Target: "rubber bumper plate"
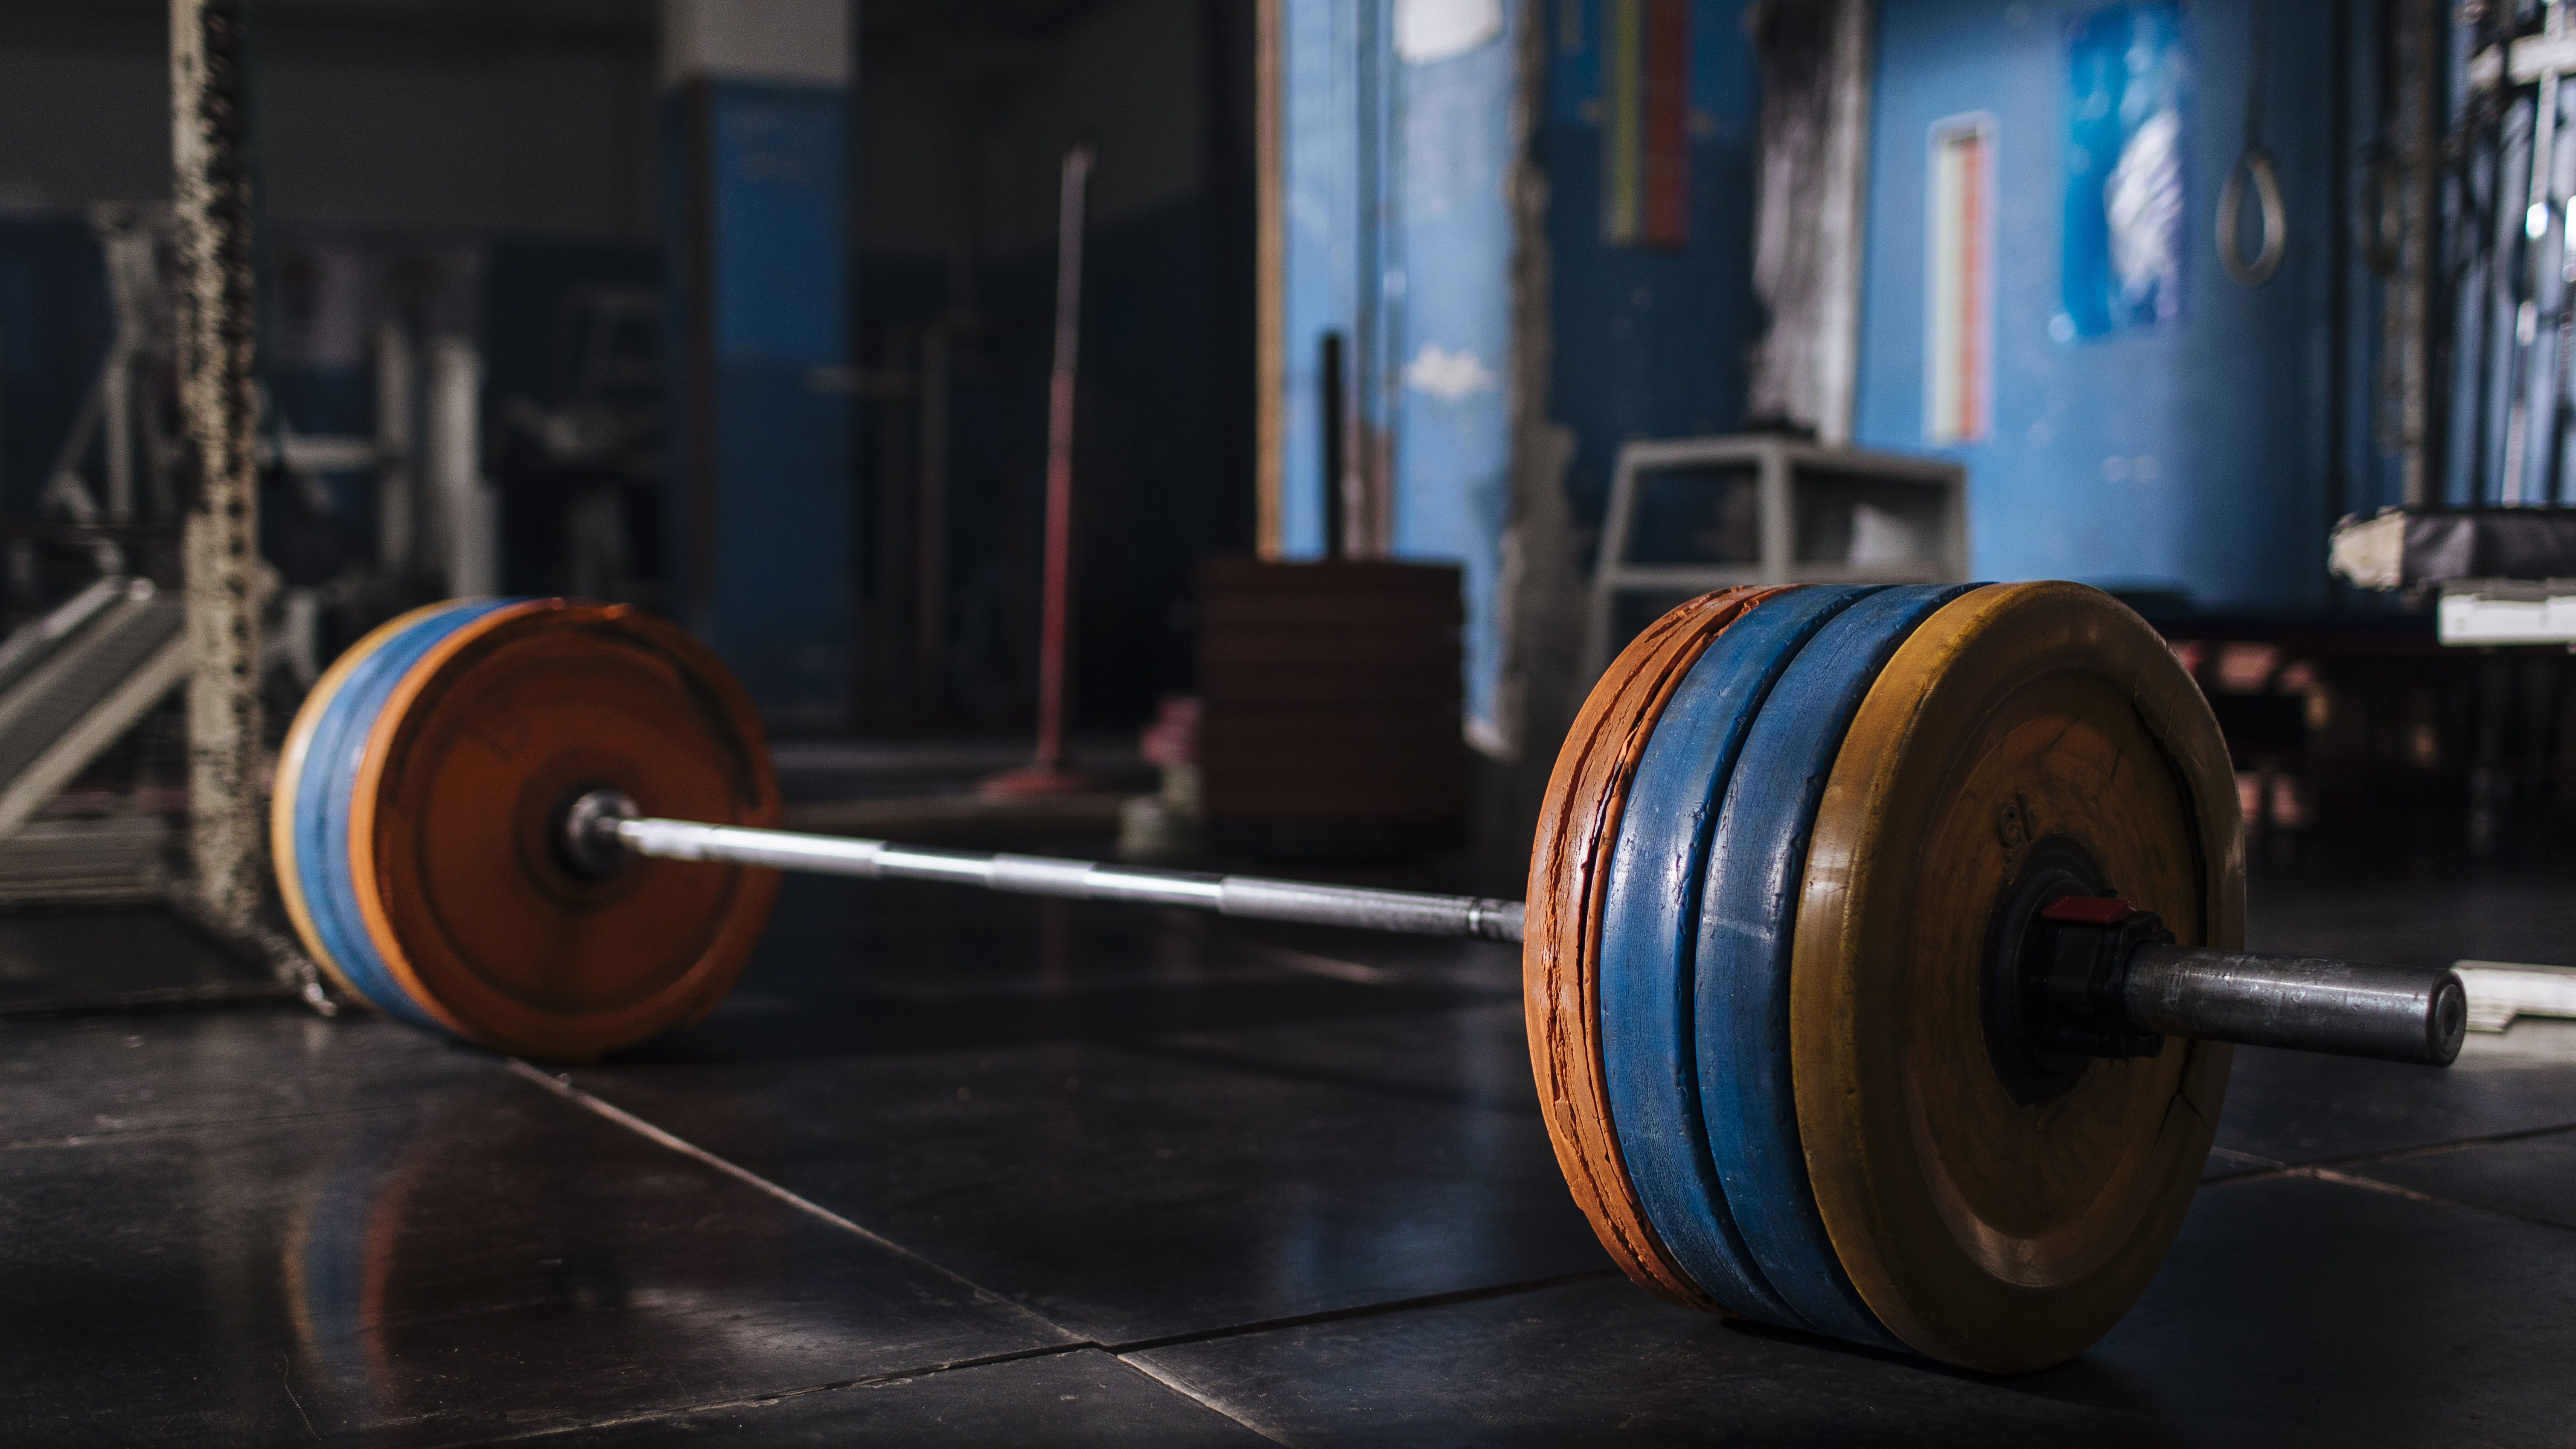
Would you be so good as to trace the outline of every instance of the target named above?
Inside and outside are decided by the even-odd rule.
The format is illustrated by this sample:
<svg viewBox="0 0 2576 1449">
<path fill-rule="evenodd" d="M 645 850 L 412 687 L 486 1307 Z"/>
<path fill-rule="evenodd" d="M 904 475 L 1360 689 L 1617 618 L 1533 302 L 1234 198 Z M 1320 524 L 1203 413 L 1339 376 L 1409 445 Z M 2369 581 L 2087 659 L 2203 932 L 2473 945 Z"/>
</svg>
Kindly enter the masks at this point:
<svg viewBox="0 0 2576 1449">
<path fill-rule="evenodd" d="M 1721 1308 L 1677 1261 L 1652 1227 L 1621 1157 L 1607 1093 L 1598 1027 L 1601 930 L 1613 851 L 1636 767 L 1663 709 L 1692 666 L 1722 630 L 1771 591 L 1732 588 L 1695 599 L 1660 617 L 1624 649 L 1590 692 L 1556 759 L 1535 835 L 1527 900 L 1523 971 L 1526 1029 L 1543 1114 L 1565 1181 L 1609 1255 L 1633 1280 L 1673 1302 L 1704 1310 Z"/>
<path fill-rule="evenodd" d="M 1787 1327 L 1810 1327 L 1778 1297 L 1747 1251 L 1718 1177 L 1701 1115 L 1693 973 L 1705 859 L 1718 810 L 1745 736 L 1796 652 L 1833 616 L 1873 590 L 1855 586 L 1784 589 L 1732 621 L 1697 659 L 1656 721 L 1620 815 L 1602 908 L 1599 1025 L 1609 1104 L 1627 1174 L 1659 1239 L 1701 1289 L 1732 1312 Z"/>
<path fill-rule="evenodd" d="M 279 864 L 300 879 L 306 942 L 370 1002 L 502 1050 L 575 1061 L 648 1038 L 709 1011 L 742 971 L 776 893 L 775 871 L 633 858 L 606 880 L 586 878 L 561 857 L 555 834 L 562 809 L 589 789 L 622 789 L 647 814 L 753 826 L 775 824 L 781 806 L 763 738 L 749 702 L 706 648 L 675 629 L 618 606 L 483 600 L 413 618 L 359 658 L 327 700 L 319 687 L 297 720 L 295 792 L 279 791 L 272 832 L 294 846 Z"/>
<path fill-rule="evenodd" d="M 2075 584 L 2037 583 L 1981 587 L 1936 612 L 1897 647 L 1853 717 L 1819 799 L 1800 874 L 1789 1024 L 1797 1127 L 1815 1207 L 1850 1283 L 1876 1320 L 1908 1346 L 1944 1361 L 1992 1371 L 2032 1370 L 2071 1357 L 2107 1330 L 2142 1292 L 2179 1227 L 2219 1119 L 2230 1055 L 2227 1046 L 2167 1040 L 2157 1056 L 2060 1062 L 2057 1076 L 2014 1062 L 2010 1042 L 1989 1031 L 1991 964 L 2013 900 L 2034 877 L 2055 873 L 2159 913 L 2184 944 L 2240 946 L 2244 872 L 2235 790 L 2225 747 L 2204 699 L 2152 628 L 2109 596 Z"/>
<path fill-rule="evenodd" d="M 447 1025 L 393 974 L 367 935 L 347 866 L 349 788 L 369 729 L 394 683 L 436 642 L 471 620 L 509 605 L 507 599 L 446 600 L 398 616 L 362 637 L 320 676 L 293 720 L 280 755 L 271 807 L 272 862 L 289 917 L 314 958 L 342 989 L 388 1014 L 424 1027 Z"/>
<path fill-rule="evenodd" d="M 1954 586 L 1905 586 L 1873 592 L 1836 614 L 1798 651 L 1749 729 L 1721 804 L 1707 856 L 1694 958 L 1699 1092 L 1715 1165 L 1744 1241 L 1771 1286 L 1802 1320 L 1817 1330 L 1860 1343 L 1897 1347 L 1846 1280 L 1809 1193 L 1793 1097 L 1790 1031 L 1791 958 L 1800 904 L 1799 882 L 1823 785 L 1852 718 L 1883 665 L 1918 624 L 1964 590 Z"/>
</svg>

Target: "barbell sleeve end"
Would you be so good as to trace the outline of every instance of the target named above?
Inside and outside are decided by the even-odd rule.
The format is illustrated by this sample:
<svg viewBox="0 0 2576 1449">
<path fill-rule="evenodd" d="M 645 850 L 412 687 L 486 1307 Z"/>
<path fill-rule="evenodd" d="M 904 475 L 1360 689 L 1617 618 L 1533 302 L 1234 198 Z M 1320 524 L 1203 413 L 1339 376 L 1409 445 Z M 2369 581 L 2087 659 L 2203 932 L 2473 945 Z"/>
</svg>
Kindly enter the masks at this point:
<svg viewBox="0 0 2576 1449">
<path fill-rule="evenodd" d="M 2443 1066 L 2455 1060 L 2464 1041 L 2467 1015 L 2464 985 L 2455 971 L 2443 968 L 2270 955 L 2151 943 L 2138 948 L 2130 962 L 2122 992 L 2128 1017 L 2143 1029 L 2162 1034 Z"/>
</svg>

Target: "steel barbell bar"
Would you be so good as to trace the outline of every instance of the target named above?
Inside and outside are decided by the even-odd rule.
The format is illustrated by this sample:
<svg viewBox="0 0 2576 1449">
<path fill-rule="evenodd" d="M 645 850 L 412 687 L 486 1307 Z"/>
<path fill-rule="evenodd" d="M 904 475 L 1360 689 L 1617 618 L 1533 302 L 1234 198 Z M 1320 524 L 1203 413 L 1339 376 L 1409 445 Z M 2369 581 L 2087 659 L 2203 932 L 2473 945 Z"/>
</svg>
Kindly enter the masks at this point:
<svg viewBox="0 0 2576 1449">
<path fill-rule="evenodd" d="M 2051 998 L 2078 999 L 2104 1035 L 2176 1036 L 2435 1065 L 2455 1060 L 2465 1034 L 2465 992 L 2457 973 L 2445 969 L 2177 946 L 2148 916 L 2114 901 L 2114 913 L 2043 920 L 2020 953 L 2024 989 L 2042 1004 L 2027 1027 L 2035 1036 L 2047 1033 Z M 1520 942 L 1525 906 L 1517 901 L 901 844 L 891 841 L 644 817 L 626 794 L 604 789 L 582 793 L 564 811 L 558 839 L 567 861 L 584 874 L 603 879 L 617 872 L 627 856 L 729 864 L 874 880 L 909 880 L 976 887 L 999 893 L 1181 907 L 1229 916 L 1407 934 Z M 2144 922 L 2148 931 L 2109 958 L 2072 964 L 2059 938 L 2090 930 L 2085 949 L 2097 955 L 2121 921 Z M 2114 1057 L 2154 1054 L 2076 1045 L 2075 1054 Z"/>
</svg>

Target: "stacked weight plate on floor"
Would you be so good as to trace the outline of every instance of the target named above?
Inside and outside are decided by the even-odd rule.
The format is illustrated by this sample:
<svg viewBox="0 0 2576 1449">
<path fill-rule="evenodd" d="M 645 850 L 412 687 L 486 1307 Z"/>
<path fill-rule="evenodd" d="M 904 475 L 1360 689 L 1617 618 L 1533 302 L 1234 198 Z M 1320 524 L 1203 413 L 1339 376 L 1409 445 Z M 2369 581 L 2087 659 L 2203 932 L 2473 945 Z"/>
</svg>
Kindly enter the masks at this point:
<svg viewBox="0 0 2576 1449">
<path fill-rule="evenodd" d="M 1691 601 L 1634 640 L 1594 689 L 1557 760 L 1534 847 L 1524 964 L 1531 1049 L 1549 1129 L 1569 1185 L 1613 1258 L 1639 1283 L 1679 1303 L 2003 1372 L 2069 1358 L 2110 1327 L 2153 1276 L 2198 1180 L 2223 1097 L 2229 1049 L 2185 1041 L 2128 1061 L 2057 1057 L 2023 1047 L 2014 992 L 1990 990 L 2040 895 L 2107 889 L 2160 914 L 2184 943 L 2236 947 L 2242 928 L 2242 862 L 2232 772 L 2206 703 L 2149 626 L 2108 596 L 2073 584 L 1735 589 Z"/>
<path fill-rule="evenodd" d="M 593 789 L 621 789 L 648 811 L 723 824 L 774 825 L 781 806 L 763 735 L 748 699 L 707 649 L 676 629 L 617 606 L 525 599 L 472 599 L 435 604 L 387 622 L 341 656 L 318 682 L 295 718 L 279 762 L 271 815 L 272 853 L 287 909 L 306 947 L 340 986 L 390 1015 L 499 1048 L 557 1059 L 586 1059 L 697 1018 L 722 998 L 744 966 L 777 890 L 774 871 L 643 860 L 598 880 L 563 858 L 556 821 L 568 802 Z"/>
</svg>

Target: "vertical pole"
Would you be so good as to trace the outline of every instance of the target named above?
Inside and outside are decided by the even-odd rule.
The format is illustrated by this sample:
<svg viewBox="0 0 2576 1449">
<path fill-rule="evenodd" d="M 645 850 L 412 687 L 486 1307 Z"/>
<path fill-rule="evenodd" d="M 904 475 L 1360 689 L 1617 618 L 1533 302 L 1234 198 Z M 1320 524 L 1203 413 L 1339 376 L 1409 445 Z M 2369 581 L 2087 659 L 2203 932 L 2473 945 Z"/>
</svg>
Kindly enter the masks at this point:
<svg viewBox="0 0 2576 1449">
<path fill-rule="evenodd" d="M 489 595 L 498 588 L 494 521 L 495 507 L 481 478 L 479 452 L 482 363 L 477 348 L 463 338 L 447 335 L 433 339 L 428 350 L 429 370 L 423 476 L 438 522 L 431 539 L 448 594 L 459 597 Z"/>
<path fill-rule="evenodd" d="M 2525 221 L 2531 261 L 2530 296 L 2535 312 L 2535 341 L 2526 351 L 2531 372 L 2526 399 L 2525 465 L 2520 476 L 2507 482 L 2513 498 L 2528 505 L 2554 502 L 2554 478 L 2559 427 L 2558 402 L 2564 364 L 2559 355 L 2560 323 L 2566 300 L 2560 260 L 2565 238 L 2552 235 L 2557 218 L 2556 176 L 2557 116 L 2560 106 L 2561 76 L 2554 68 L 2543 75 L 2538 92 L 2529 205 Z M 2545 34 L 2554 38 L 2565 34 L 2565 0 L 2548 0 L 2544 12 Z"/>
<path fill-rule="evenodd" d="M 376 493 L 376 562 L 394 579 L 412 578 L 412 517 L 417 511 L 415 480 L 420 474 L 420 461 L 412 441 L 412 342 L 398 322 L 387 322 L 376 330 Z"/>
<path fill-rule="evenodd" d="M 2442 104 L 2445 9 L 2437 0 L 2389 0 L 2400 6 L 2397 45 L 2401 97 L 2398 108 L 2405 201 L 2393 313 L 2398 341 L 2399 436 L 2402 455 L 2403 503 L 2411 508 L 2435 503 L 2439 487 L 2437 419 L 2434 409 L 2436 339 L 2433 313 L 2439 263 L 2438 202 L 2444 117 Z"/>
<path fill-rule="evenodd" d="M 404 579 L 411 577 L 415 511 L 415 480 L 418 475 L 413 422 L 412 356 L 409 340 L 400 324 L 389 320 L 380 327 L 376 341 L 376 429 L 379 449 L 378 512 L 379 564 L 391 578 Z"/>
<path fill-rule="evenodd" d="M 1286 447 L 1286 372 L 1284 166 L 1283 0 L 1256 0 L 1255 82 L 1257 434 L 1255 551 L 1261 559 L 1280 558 L 1284 543 L 1284 458 Z"/>
<path fill-rule="evenodd" d="M 916 723 L 933 727 L 945 716 L 947 644 L 948 466 L 950 323 L 945 314 L 926 325 L 921 338 L 916 375 L 918 410 L 918 483 L 916 505 L 916 642 Z"/>
<path fill-rule="evenodd" d="M 1066 154 L 1060 183 L 1059 252 L 1053 362 L 1050 378 L 1039 671 L 1037 752 L 1033 766 L 988 778 L 981 787 L 988 795 L 1003 796 L 1054 794 L 1082 789 L 1088 782 L 1065 768 L 1063 743 L 1069 635 L 1072 510 L 1072 448 L 1078 362 L 1084 197 L 1093 158 L 1088 146 L 1076 146 Z"/>
<path fill-rule="evenodd" d="M 1320 340 L 1319 381 L 1320 440 L 1323 463 L 1323 552 L 1326 559 L 1342 559 L 1347 553 L 1347 468 L 1344 446 L 1349 433 L 1344 385 L 1343 339 L 1339 331 L 1327 331 Z"/>
<path fill-rule="evenodd" d="M 2351 488 L 2346 457 L 2349 408 L 2351 227 L 2339 224 L 2327 226 L 2327 317 L 2324 505 L 2322 523 L 2329 532 L 2350 507 Z M 2335 218 L 2351 217 L 2349 178 L 2357 156 L 2350 142 L 2352 115 L 2352 16 L 2346 7 L 2332 7 L 2328 19 L 2328 216 Z M 2327 570 L 2327 600 L 2330 608 L 2344 608 L 2348 595 L 2344 580 Z"/>
<path fill-rule="evenodd" d="M 143 346 L 143 298 L 138 294 L 135 256 L 137 231 L 121 221 L 112 227 L 97 228 L 115 316 L 114 340 L 101 379 L 101 414 L 107 522 L 121 525 L 133 521 L 133 443 L 135 431 L 132 382 L 135 367 Z M 148 265 L 149 250 L 142 256 Z"/>
<path fill-rule="evenodd" d="M 682 269 L 684 276 L 685 418 L 684 489 L 687 561 L 681 603 L 681 621 L 704 637 L 713 624 L 714 578 L 717 565 L 716 388 L 714 223 L 711 84 L 703 75 L 689 79 L 680 103 L 685 115 Z"/>
<path fill-rule="evenodd" d="M 1396 121 L 1393 89 L 1385 63 L 1393 8 L 1362 3 L 1356 9 L 1356 90 L 1358 103 L 1356 181 L 1358 203 L 1352 329 L 1347 355 L 1353 419 L 1346 470 L 1353 483 L 1344 522 L 1352 537 L 1347 555 L 1375 559 L 1390 552 L 1381 521 L 1391 519 L 1392 434 L 1398 418 L 1390 359 L 1401 355 L 1401 342 L 1391 335 L 1403 321 L 1400 300 L 1389 295 L 1388 279 L 1398 268 L 1402 216 L 1390 153 Z"/>
<path fill-rule="evenodd" d="M 1072 491 L 1072 450 L 1078 357 L 1084 202 L 1093 153 L 1079 145 L 1065 156 L 1060 193 L 1059 250 L 1053 364 L 1050 378 L 1044 569 L 1044 608 L 1041 635 L 1038 765 L 1041 770 L 1060 770 L 1062 763 L 1069 600 Z"/>
<path fill-rule="evenodd" d="M 1857 381 L 1869 159 L 1870 111 L 1874 74 L 1874 0 L 1840 0 L 1829 53 L 1831 94 L 1828 131 L 1823 145 L 1820 214 L 1823 283 L 1817 303 L 1816 403 L 1819 440 L 1829 446 L 1851 445 Z"/>
<path fill-rule="evenodd" d="M 189 694 L 191 856 L 196 904 L 216 926 L 250 927 L 264 881 L 258 790 L 262 731 L 258 678 L 254 341 L 251 178 L 248 165 L 243 0 L 172 0 L 171 63 L 179 329 L 179 392 L 193 485 L 187 495 L 183 545 L 186 628 L 191 664 Z"/>
</svg>

